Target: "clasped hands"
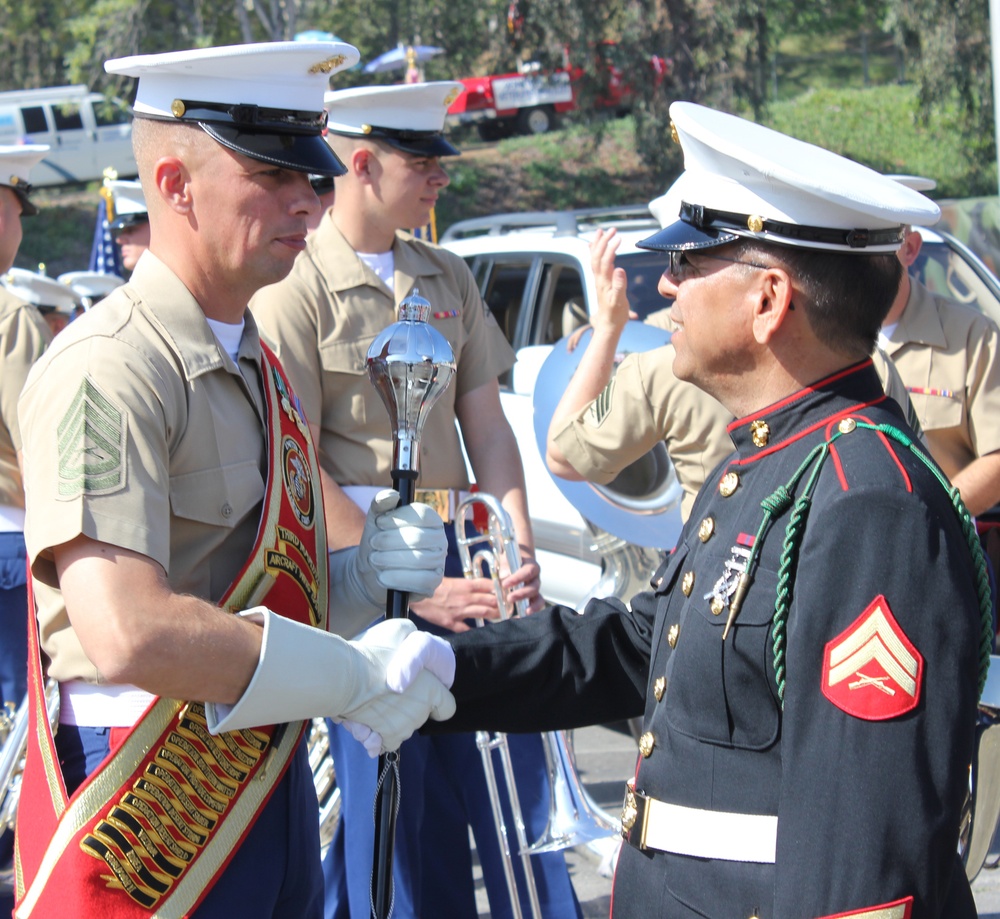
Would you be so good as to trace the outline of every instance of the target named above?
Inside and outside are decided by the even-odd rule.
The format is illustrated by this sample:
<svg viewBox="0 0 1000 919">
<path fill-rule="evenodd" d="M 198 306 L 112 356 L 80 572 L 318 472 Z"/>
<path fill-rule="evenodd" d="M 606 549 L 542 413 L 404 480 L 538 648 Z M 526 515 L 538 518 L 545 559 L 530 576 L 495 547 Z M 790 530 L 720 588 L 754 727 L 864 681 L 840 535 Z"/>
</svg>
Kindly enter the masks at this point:
<svg viewBox="0 0 1000 919">
<path fill-rule="evenodd" d="M 345 723 L 373 756 L 397 747 L 429 718 L 445 720 L 455 713 L 455 701 L 448 689 L 454 677 L 454 656 L 448 643 L 416 631 L 413 623 L 405 619 L 383 620 L 352 641 L 279 615 L 262 605 L 237 614 L 263 629 L 259 659 L 249 685 L 234 705 L 206 702 L 209 729 L 214 733 L 325 716 Z M 341 577 L 340 584 L 331 584 L 331 594 L 339 603 L 367 605 L 384 602 L 386 588 L 426 595 L 436 588 L 443 574 L 446 542 L 440 518 L 426 504 L 397 507 L 398 495 L 389 490 L 377 494 L 369 512 L 360 544 L 356 550 L 345 550 L 337 569 L 331 562 L 331 575 Z M 417 651 L 410 655 L 404 680 L 388 681 L 387 670 L 393 657 L 404 645 Z M 331 601 L 331 617 L 337 614 L 336 605 Z"/>
</svg>

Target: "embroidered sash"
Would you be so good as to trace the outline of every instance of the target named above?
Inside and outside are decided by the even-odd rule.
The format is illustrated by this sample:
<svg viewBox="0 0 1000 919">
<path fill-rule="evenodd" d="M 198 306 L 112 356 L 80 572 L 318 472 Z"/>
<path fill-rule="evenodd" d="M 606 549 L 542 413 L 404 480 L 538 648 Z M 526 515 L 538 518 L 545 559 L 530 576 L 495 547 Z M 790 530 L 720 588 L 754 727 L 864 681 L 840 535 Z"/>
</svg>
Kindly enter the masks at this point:
<svg viewBox="0 0 1000 919">
<path fill-rule="evenodd" d="M 29 631 L 29 730 L 18 816 L 15 853 L 17 917 L 64 915 L 69 904 L 74 914 L 119 919 L 186 917 L 201 902 L 254 822 L 289 765 L 306 725 L 300 722 L 236 731 L 213 737 L 206 727 L 204 704 L 158 698 L 119 746 L 69 799 L 66 793 L 47 716 L 37 623 Z M 264 603 L 280 614 L 325 629 L 328 609 L 326 543 L 318 465 L 307 427 L 276 358 L 264 345 L 261 369 L 267 409 L 268 479 L 256 541 L 251 556 L 219 604 L 233 612 Z"/>
</svg>

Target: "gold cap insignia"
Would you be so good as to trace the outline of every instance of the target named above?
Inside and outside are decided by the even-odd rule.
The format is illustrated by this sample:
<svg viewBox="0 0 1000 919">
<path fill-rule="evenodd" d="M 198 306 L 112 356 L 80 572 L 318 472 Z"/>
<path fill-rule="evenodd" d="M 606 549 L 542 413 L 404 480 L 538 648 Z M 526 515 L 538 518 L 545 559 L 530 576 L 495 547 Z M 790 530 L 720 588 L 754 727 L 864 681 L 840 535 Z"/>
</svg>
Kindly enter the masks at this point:
<svg viewBox="0 0 1000 919">
<path fill-rule="evenodd" d="M 342 66 L 346 59 L 346 55 L 338 54 L 311 66 L 308 70 L 308 74 L 315 74 L 322 73 L 327 74 Z"/>
<path fill-rule="evenodd" d="M 22 181 L 19 176 L 15 175 L 11 175 L 10 179 L 8 184 L 12 187 L 16 188 Z"/>
<path fill-rule="evenodd" d="M 186 113 L 186 107 L 184 102 L 178 99 L 174 99 L 171 104 L 171 112 L 175 117 L 180 118 Z"/>
<path fill-rule="evenodd" d="M 463 90 L 455 86 L 449 93 L 444 100 L 444 107 L 447 108 L 456 100 Z"/>
<path fill-rule="evenodd" d="M 363 134 L 367 135 L 371 133 L 373 129 L 371 125 L 367 124 L 361 124 L 361 130 Z"/>
<path fill-rule="evenodd" d="M 751 434 L 751 438 L 754 445 L 761 448 L 767 445 L 770 433 L 769 426 L 766 421 L 760 420 L 756 420 L 750 425 Z"/>
<path fill-rule="evenodd" d="M 751 232 L 758 233 L 763 230 L 763 219 L 757 215 L 749 215 L 747 222 L 747 227 Z"/>
</svg>

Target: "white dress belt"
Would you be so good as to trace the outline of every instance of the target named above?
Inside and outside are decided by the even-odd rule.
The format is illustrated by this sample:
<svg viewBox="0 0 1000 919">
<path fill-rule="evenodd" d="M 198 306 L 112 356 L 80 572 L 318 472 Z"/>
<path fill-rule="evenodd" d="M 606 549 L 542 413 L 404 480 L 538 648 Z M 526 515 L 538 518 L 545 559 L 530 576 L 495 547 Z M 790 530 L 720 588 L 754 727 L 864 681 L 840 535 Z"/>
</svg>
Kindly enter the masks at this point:
<svg viewBox="0 0 1000 919">
<path fill-rule="evenodd" d="M 776 856 L 777 816 L 748 814 L 694 808 L 665 802 L 636 794 L 640 814 L 629 840 L 642 849 L 649 849 L 696 857 L 745 862 L 773 864 Z"/>
<path fill-rule="evenodd" d="M 155 696 L 132 685 L 118 684 L 92 684 L 77 679 L 60 683 L 60 723 L 84 727 L 132 727 L 155 700 Z"/>
</svg>

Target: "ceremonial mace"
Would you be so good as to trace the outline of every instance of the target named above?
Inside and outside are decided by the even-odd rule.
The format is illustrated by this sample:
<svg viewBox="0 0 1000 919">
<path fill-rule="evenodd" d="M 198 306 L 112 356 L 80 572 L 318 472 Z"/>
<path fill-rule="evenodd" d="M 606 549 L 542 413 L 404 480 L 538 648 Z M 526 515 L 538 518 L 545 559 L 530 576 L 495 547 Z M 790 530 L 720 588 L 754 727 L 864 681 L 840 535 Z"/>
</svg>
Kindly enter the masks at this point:
<svg viewBox="0 0 1000 919">
<path fill-rule="evenodd" d="M 393 444 L 392 473 L 393 487 L 400 493 L 400 507 L 412 503 L 419 469 L 419 441 L 429 411 L 449 384 L 455 371 L 454 352 L 445 337 L 428 323 L 431 305 L 415 290 L 399 304 L 399 319 L 380 333 L 369 348 L 367 356 L 368 373 L 389 414 Z M 399 803 L 399 751 L 393 751 L 379 756 L 375 809 L 374 863 L 371 884 L 371 908 L 374 919 L 388 919 L 393 905 L 392 866 L 396 820 Z M 407 616 L 409 594 L 389 589 L 386 602 L 386 619 Z"/>
</svg>

